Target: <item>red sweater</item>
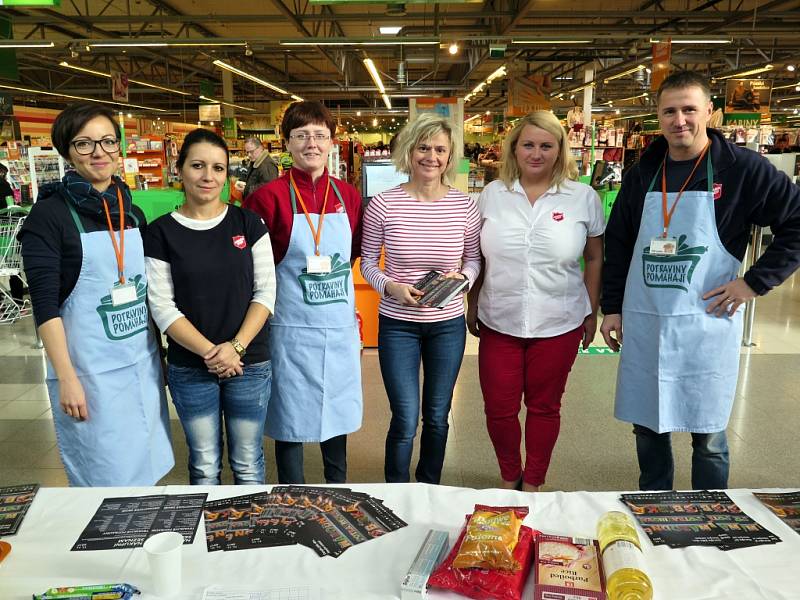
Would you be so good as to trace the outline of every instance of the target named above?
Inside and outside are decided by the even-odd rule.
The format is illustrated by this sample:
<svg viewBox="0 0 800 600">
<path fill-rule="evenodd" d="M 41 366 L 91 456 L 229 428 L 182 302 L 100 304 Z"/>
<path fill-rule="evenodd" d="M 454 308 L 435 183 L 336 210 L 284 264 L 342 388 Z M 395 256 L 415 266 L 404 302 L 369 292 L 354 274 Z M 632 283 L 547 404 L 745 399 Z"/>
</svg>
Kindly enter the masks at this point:
<svg viewBox="0 0 800 600">
<path fill-rule="evenodd" d="M 280 177 L 259 188 L 245 199 L 243 206 L 255 212 L 261 216 L 269 232 L 276 265 L 285 257 L 291 237 L 294 216 L 290 199 L 290 180 L 288 170 Z M 332 177 L 342 197 L 351 227 L 352 236 L 351 260 L 360 257 L 362 218 L 362 199 L 358 191 L 352 185 Z M 310 214 L 320 214 L 324 199 L 328 176 L 327 168 L 315 185 L 308 174 L 294 167 L 290 170 Z M 333 189 L 331 189 L 325 214 L 342 212 L 342 207 Z"/>
</svg>

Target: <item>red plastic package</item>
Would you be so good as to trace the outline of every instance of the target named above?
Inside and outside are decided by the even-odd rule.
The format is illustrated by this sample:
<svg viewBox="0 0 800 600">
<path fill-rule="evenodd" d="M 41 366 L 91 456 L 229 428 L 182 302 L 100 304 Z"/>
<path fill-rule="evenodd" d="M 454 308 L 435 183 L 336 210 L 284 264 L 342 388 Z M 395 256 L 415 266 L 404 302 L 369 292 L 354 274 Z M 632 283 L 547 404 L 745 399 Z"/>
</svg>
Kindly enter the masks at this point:
<svg viewBox="0 0 800 600">
<path fill-rule="evenodd" d="M 523 567 L 515 572 L 471 568 L 461 569 L 454 568 L 452 564 L 461 546 L 471 514 L 467 515 L 465 523 L 457 540 L 447 557 L 428 578 L 428 586 L 452 591 L 475 600 L 521 600 L 523 591 L 530 569 L 534 547 L 533 540 L 537 532 L 526 526 L 521 526 L 518 541 L 512 556 Z"/>
</svg>

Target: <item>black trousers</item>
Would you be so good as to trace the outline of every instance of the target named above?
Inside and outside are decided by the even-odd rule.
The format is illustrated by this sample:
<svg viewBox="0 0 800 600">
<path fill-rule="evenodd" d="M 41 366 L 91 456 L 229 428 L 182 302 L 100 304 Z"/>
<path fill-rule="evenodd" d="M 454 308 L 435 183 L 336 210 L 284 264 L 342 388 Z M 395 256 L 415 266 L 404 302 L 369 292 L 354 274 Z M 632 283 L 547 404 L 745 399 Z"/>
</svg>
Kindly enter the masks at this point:
<svg viewBox="0 0 800 600">
<path fill-rule="evenodd" d="M 275 452 L 277 467 L 278 483 L 283 484 L 305 484 L 304 469 L 303 442 L 290 442 L 275 440 Z M 347 470 L 346 451 L 347 435 L 341 435 L 329 439 L 320 443 L 324 469 L 324 476 L 326 483 L 331 484 L 345 483 Z"/>
</svg>

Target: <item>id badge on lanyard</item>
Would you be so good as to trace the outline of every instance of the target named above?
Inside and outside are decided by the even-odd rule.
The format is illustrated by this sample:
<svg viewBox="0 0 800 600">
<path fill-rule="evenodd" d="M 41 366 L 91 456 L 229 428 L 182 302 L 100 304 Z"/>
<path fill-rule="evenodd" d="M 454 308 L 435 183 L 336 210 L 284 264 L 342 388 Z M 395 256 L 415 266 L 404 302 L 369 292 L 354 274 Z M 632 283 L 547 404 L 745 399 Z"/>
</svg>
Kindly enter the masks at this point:
<svg viewBox="0 0 800 600">
<path fill-rule="evenodd" d="M 664 256 L 672 256 L 677 254 L 677 248 L 678 246 L 677 239 L 673 237 L 665 237 L 659 236 L 651 240 L 649 250 L 649 254 Z"/>
<path fill-rule="evenodd" d="M 307 265 L 306 271 L 310 274 L 326 274 L 332 272 L 332 261 L 331 256 L 325 255 L 312 255 L 306 257 Z"/>
<path fill-rule="evenodd" d="M 120 240 L 118 245 L 114 232 L 109 209 L 105 199 L 103 199 L 103 204 L 107 220 L 108 228 L 117 263 L 119 279 L 110 290 L 110 294 L 113 306 L 115 307 L 132 302 L 137 300 L 137 295 L 136 284 L 129 282 L 125 283 L 124 270 L 124 249 L 125 217 L 124 206 L 121 192 L 117 187 L 117 195 L 119 203 L 120 219 Z"/>
</svg>

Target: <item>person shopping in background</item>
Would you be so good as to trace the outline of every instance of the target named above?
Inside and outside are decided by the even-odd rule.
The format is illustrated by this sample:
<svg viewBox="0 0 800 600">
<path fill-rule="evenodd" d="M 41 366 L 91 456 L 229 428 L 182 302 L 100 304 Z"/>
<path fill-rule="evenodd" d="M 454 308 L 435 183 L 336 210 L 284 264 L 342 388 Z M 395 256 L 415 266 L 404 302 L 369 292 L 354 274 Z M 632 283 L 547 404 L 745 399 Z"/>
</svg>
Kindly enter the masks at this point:
<svg viewBox="0 0 800 600">
<path fill-rule="evenodd" d="M 156 220 L 148 228 L 145 245 L 151 311 L 156 324 L 168 337 L 168 385 L 186 436 L 189 453 L 189 472 L 191 484 L 217 485 L 221 481 L 223 441 L 222 425 L 224 421 L 230 465 L 236 484 L 265 484 L 265 470 L 262 438 L 270 391 L 271 372 L 266 321 L 275 308 L 275 274 L 269 235 L 261 219 L 251 211 L 223 203 L 220 198 L 228 170 L 228 149 L 224 140 L 209 130 L 197 129 L 187 134 L 176 162 L 183 184 L 186 202 L 175 211 Z"/>
<path fill-rule="evenodd" d="M 259 138 L 255 137 L 247 137 L 244 143 L 244 149 L 250 161 L 250 165 L 244 180 L 238 181 L 236 185 L 238 190 L 242 193 L 242 198 L 245 199 L 260 187 L 273 180 L 278 177 L 278 168 Z"/>
<path fill-rule="evenodd" d="M 71 486 L 154 486 L 174 465 L 166 400 L 159 351 L 146 304 L 147 282 L 141 238 L 145 223 L 143 212 L 132 203 L 130 190 L 116 174 L 121 133 L 113 112 L 100 104 L 72 104 L 57 115 L 52 127 L 52 143 L 71 167 L 60 182 L 44 185 L 19 235 L 35 320 L 47 355 L 47 383 L 60 454 Z"/>
<path fill-rule="evenodd" d="M 438 484 L 441 478 L 449 427 L 448 420 L 453 391 L 463 358 L 466 334 L 463 297 L 459 293 L 445 308 L 419 306 L 416 300 L 422 293 L 412 286 L 432 269 L 474 283 L 480 271 L 480 218 L 475 204 L 466 195 L 447 184 L 455 169 L 456 161 L 453 126 L 448 120 L 434 115 L 423 114 L 404 127 L 398 136 L 393 160 L 397 170 L 409 174 L 410 181 L 372 198 L 365 214 L 361 269 L 363 276 L 381 296 L 379 311 L 379 361 L 392 413 L 385 449 L 385 476 L 387 482 L 408 482 L 413 446 L 420 414 L 419 370 L 422 362 L 424 377 L 421 405 L 422 425 L 419 461 L 414 474 L 418 482 Z M 385 255 L 385 266 L 382 271 L 379 264 L 382 247 Z"/>
<path fill-rule="evenodd" d="M 281 125 L 281 131 L 293 160 L 293 166 L 281 177 L 260 188 L 246 199 L 245 206 L 261 215 L 270 232 L 276 268 L 277 284 L 276 315 L 270 322 L 273 374 L 272 394 L 267 415 L 266 435 L 274 439 L 279 482 L 285 484 L 304 483 L 303 442 L 320 442 L 326 483 L 346 482 L 346 435 L 360 429 L 362 417 L 360 350 L 351 262 L 360 253 L 361 197 L 354 187 L 329 175 L 326 166 L 336 127 L 333 117 L 326 107 L 317 101 L 303 101 L 288 106 Z"/>
<path fill-rule="evenodd" d="M 587 349 L 596 332 L 603 252 L 604 215 L 596 192 L 590 186 L 577 182 L 578 169 L 568 147 L 565 130 L 550 111 L 536 111 L 519 120 L 504 141 L 501 178 L 485 187 L 477 202 L 482 218 L 481 248 L 485 263 L 483 275 L 469 293 L 468 324 L 473 335 L 479 336 L 479 376 L 485 404 L 487 425 L 500 467 L 502 487 L 538 491 L 545 479 L 559 431 L 561 399 L 580 344 Z M 525 462 L 520 459 L 521 431 L 518 418 L 521 397 L 525 404 Z M 582 274 L 579 259 L 583 257 L 585 266 Z"/>
</svg>

